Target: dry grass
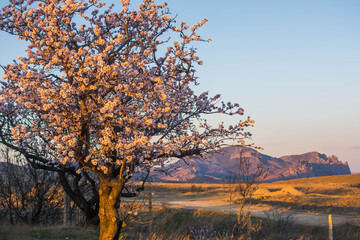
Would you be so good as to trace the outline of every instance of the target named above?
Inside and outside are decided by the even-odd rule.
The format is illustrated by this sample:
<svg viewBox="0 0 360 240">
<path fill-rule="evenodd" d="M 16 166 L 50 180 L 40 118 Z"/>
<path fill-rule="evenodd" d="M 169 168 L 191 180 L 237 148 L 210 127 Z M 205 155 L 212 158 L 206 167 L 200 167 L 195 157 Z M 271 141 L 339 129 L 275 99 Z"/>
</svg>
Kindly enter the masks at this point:
<svg viewBox="0 0 360 240">
<path fill-rule="evenodd" d="M 37 226 L 33 227 L 18 225 L 14 226 L 0 226 L 0 240 L 85 240 L 83 239 L 90 240 L 98 240 L 98 234 L 96 230 L 80 228 L 78 227 L 73 227 L 51 226 Z"/>
<path fill-rule="evenodd" d="M 151 233 L 148 232 L 149 223 L 138 224 L 133 226 L 126 231 L 124 235 L 124 239 L 134 240 L 140 239 L 163 240 L 168 239 L 176 240 L 199 239 L 211 239 L 215 240 L 220 239 L 247 239 L 246 234 L 246 228 L 238 231 L 236 237 L 231 237 L 234 233 L 234 226 L 236 226 L 236 216 L 227 214 L 219 211 L 212 211 L 197 209 L 189 209 L 168 207 L 164 208 L 161 206 L 154 208 L 153 228 Z M 252 218 L 253 225 L 258 225 L 257 230 L 252 232 L 252 239 L 255 240 L 286 240 L 290 239 L 315 240 L 322 240 L 327 239 L 328 230 L 326 227 L 312 226 L 304 226 L 296 224 L 289 214 L 269 211 L 267 218 L 263 219 Z M 334 239 L 355 240 L 360 239 L 360 227 L 352 225 L 348 224 L 334 227 Z"/>
<path fill-rule="evenodd" d="M 129 224 L 122 236 L 124 240 L 166 240 L 211 239 L 215 240 L 234 239 L 247 239 L 245 234 L 246 229 L 238 231 L 236 237 L 232 237 L 236 220 L 236 216 L 232 215 L 230 216 L 224 212 L 195 209 L 176 208 L 159 205 L 153 208 L 153 213 L 152 232 L 149 233 L 149 221 L 137 222 L 133 224 Z M 320 240 L 327 239 L 327 235 L 328 229 L 325 227 L 296 225 L 287 215 L 274 213 L 270 212 L 269 217 L 264 219 L 260 219 L 252 218 L 252 223 L 258 225 L 257 231 L 252 231 L 252 239 L 255 240 L 265 239 L 270 240 L 300 239 L 305 240 Z M 0 240 L 48 240 L 52 239 L 59 240 L 69 240 L 98 239 L 98 235 L 97 231 L 71 227 L 31 227 L 18 226 L 14 228 L 8 226 L 0 228 Z M 360 239 L 360 227 L 348 224 L 334 227 L 334 239 L 345 239 L 350 240 Z M 146 213 L 142 213 L 144 220 L 149 220 Z"/>
<path fill-rule="evenodd" d="M 223 201 L 224 205 L 228 204 L 229 196 L 229 190 L 234 188 L 234 185 L 216 184 L 189 184 L 167 183 L 153 183 L 146 189 L 147 193 L 155 192 L 153 199 L 153 217 L 149 215 L 146 209 L 140 213 L 141 221 L 130 222 L 124 233 L 124 239 L 193 239 L 194 235 L 203 234 L 204 239 L 228 239 L 236 222 L 236 215 L 230 215 L 226 212 L 195 209 L 187 209 L 172 206 L 170 201 L 183 200 L 188 202 L 205 200 L 209 201 Z M 294 209 L 304 211 L 331 213 L 340 213 L 354 215 L 360 215 L 360 174 L 355 175 L 349 175 L 301 179 L 271 183 L 261 184 L 256 192 L 252 203 L 256 205 L 286 209 Z M 0 240 L 55 240 L 98 239 L 97 231 L 73 227 L 48 227 L 0 226 Z M 275 221 L 266 219 L 258 220 L 253 221 L 261 221 L 262 229 L 253 234 L 253 239 L 326 239 L 328 229 L 326 227 L 297 225 L 293 222 L 287 222 L 287 229 L 283 229 L 272 232 L 268 229 L 276 229 L 273 225 Z M 360 239 L 360 226 L 348 224 L 334 227 L 334 239 Z M 152 231 L 149 232 L 150 221 Z M 232 200 L 236 202 L 236 195 Z"/>
</svg>

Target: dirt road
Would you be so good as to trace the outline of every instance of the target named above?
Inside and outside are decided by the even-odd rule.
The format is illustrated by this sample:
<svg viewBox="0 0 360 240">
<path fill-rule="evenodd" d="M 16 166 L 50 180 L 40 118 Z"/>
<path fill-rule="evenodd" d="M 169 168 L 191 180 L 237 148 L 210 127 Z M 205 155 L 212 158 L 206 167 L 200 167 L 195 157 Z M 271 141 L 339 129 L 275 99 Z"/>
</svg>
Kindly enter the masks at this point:
<svg viewBox="0 0 360 240">
<path fill-rule="evenodd" d="M 167 204 L 175 206 L 180 206 L 186 208 L 198 208 L 210 210 L 215 210 L 227 212 L 229 211 L 229 205 L 225 203 L 220 199 L 210 198 L 212 199 L 203 199 L 199 200 L 195 199 L 181 200 L 173 200 L 167 201 Z M 307 225 L 328 226 L 328 214 L 324 214 L 307 212 L 293 211 L 288 212 L 292 214 L 294 221 L 300 224 Z M 338 225 L 343 224 L 349 222 L 355 223 L 360 225 L 360 218 L 357 216 L 344 215 L 336 214 L 332 214 L 333 225 Z M 256 206 L 249 209 L 249 210 L 253 216 L 263 218 L 267 217 L 264 211 L 270 210 L 270 208 L 261 208 Z M 236 213 L 237 206 L 233 203 L 230 207 L 230 211 L 233 213 Z M 161 202 L 160 200 L 156 202 Z"/>
</svg>

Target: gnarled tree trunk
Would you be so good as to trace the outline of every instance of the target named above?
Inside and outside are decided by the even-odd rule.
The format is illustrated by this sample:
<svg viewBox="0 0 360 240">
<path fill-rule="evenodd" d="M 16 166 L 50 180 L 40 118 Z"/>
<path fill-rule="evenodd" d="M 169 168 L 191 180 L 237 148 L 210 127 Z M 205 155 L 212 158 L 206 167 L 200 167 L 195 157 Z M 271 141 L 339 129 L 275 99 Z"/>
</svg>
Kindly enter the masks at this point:
<svg viewBox="0 0 360 240">
<path fill-rule="evenodd" d="M 103 178 L 104 179 L 100 179 L 99 200 L 99 207 L 100 229 L 100 235 L 99 240 L 118 240 L 120 232 L 122 226 L 122 222 L 120 219 L 117 207 L 117 203 L 119 199 L 122 187 L 121 188 L 122 181 L 117 179 L 113 179 L 111 180 Z"/>
<path fill-rule="evenodd" d="M 80 190 L 79 181 L 73 180 L 71 183 L 71 180 L 66 176 L 65 172 L 61 171 L 58 172 L 58 173 L 61 185 L 62 185 L 64 190 L 75 204 L 85 215 L 85 227 L 93 228 L 99 226 L 98 205 L 99 198 L 98 200 L 97 192 L 95 192 L 95 190 L 92 191 L 94 195 L 91 200 L 87 200 Z M 94 184 L 96 184 L 95 182 L 94 180 Z"/>
</svg>

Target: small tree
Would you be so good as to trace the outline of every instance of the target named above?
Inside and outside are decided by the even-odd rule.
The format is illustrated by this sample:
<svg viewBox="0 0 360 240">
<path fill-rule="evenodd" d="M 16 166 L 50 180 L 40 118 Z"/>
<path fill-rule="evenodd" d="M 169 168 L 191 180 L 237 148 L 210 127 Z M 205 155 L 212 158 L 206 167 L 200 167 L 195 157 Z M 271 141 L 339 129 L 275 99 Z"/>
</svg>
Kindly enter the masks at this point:
<svg viewBox="0 0 360 240">
<path fill-rule="evenodd" d="M 6 116 L 21 116 L 19 121 L 10 126 L 18 151 L 32 151 L 33 160 L 37 158 L 35 146 L 41 143 L 40 147 L 49 156 L 43 167 L 72 168 L 74 176 L 88 171 L 94 173 L 101 183 L 98 190 L 100 227 L 100 239 L 117 239 L 123 224 L 116 209 L 120 206 L 121 192 L 135 172 L 147 169 L 169 157 L 181 158 L 200 154 L 220 147 L 224 139 L 249 136 L 243 129 L 253 123 L 249 118 L 233 126 L 226 127 L 222 124 L 213 128 L 203 119 L 203 115 L 214 114 L 243 115 L 243 110 L 236 104 L 218 102 L 219 95 L 210 98 L 206 92 L 197 96 L 192 89 L 197 83 L 194 66 L 202 63 L 196 55 L 196 49 L 188 46 L 195 41 L 204 41 L 196 32 L 207 20 L 190 27 L 184 22 L 177 25 L 166 9 L 166 4 L 158 5 L 151 0 L 145 0 L 133 11 L 128 0 L 121 0 L 122 8 L 121 12 L 113 12 L 113 5 L 104 10 L 105 4 L 97 0 L 27 0 L 11 0 L 9 5 L 1 11 L 0 29 L 29 42 L 27 57 L 19 57 L 15 63 L 4 67 L 5 79 L 1 93 L 1 112 Z M 174 42 L 170 42 L 170 37 L 178 34 Z"/>
<path fill-rule="evenodd" d="M 258 187 L 258 185 L 264 181 L 268 174 L 265 164 L 262 162 L 255 164 L 254 163 L 251 158 L 244 156 L 244 152 L 251 150 L 243 146 L 237 147 L 238 155 L 237 167 L 234 172 L 230 172 L 227 178 L 227 182 L 234 186 L 229 190 L 229 215 L 232 201 L 231 200 L 233 195 L 238 194 L 236 214 L 237 214 L 237 223 L 234 227 L 233 234 L 237 234 L 237 230 L 240 230 L 247 226 L 248 230 L 247 235 L 249 238 L 252 230 L 251 223 L 251 215 L 249 211 L 245 211 L 246 202 L 250 208 L 252 196 Z M 259 146 L 254 148 L 261 149 Z M 244 143 L 243 141 L 240 142 Z"/>
<path fill-rule="evenodd" d="M 237 221 L 239 225 L 243 216 L 243 211 L 246 201 L 251 201 L 253 194 L 258 187 L 258 184 L 262 183 L 267 176 L 267 170 L 263 162 L 260 162 L 254 166 L 249 157 L 243 157 L 244 151 L 244 147 L 239 147 L 239 160 L 238 171 L 235 178 L 236 184 L 237 185 L 235 191 L 239 192 L 240 198 L 238 202 L 237 213 Z"/>
</svg>

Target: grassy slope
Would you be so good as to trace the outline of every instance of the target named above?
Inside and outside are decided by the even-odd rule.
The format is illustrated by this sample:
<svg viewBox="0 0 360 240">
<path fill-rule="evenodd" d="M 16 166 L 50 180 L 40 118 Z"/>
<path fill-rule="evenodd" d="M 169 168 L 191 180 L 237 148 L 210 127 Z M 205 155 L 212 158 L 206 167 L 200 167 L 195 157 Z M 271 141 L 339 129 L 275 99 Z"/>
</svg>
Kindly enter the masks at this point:
<svg viewBox="0 0 360 240">
<path fill-rule="evenodd" d="M 318 177 L 306 178 L 296 179 L 284 181 L 280 181 L 272 183 L 268 183 L 268 185 L 285 184 L 285 185 L 290 184 L 294 185 L 309 184 L 356 184 L 360 184 L 360 174 L 350 174 L 348 175 L 340 175 L 330 176 Z"/>
</svg>

